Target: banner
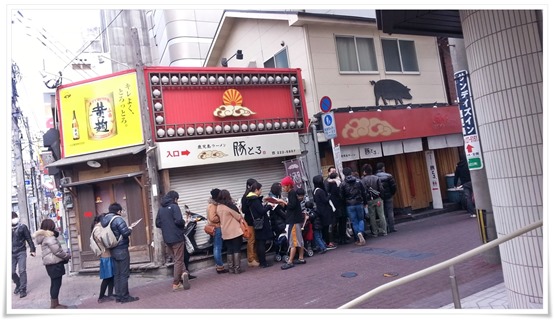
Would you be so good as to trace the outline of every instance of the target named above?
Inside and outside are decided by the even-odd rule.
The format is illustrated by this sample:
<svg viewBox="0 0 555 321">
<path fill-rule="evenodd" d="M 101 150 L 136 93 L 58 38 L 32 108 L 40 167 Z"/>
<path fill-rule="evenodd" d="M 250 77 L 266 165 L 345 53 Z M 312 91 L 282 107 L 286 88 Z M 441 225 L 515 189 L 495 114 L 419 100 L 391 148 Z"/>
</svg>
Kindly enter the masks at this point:
<svg viewBox="0 0 555 321">
<path fill-rule="evenodd" d="M 157 153 L 159 169 L 183 167 L 250 160 L 291 156 L 300 155 L 301 153 L 298 133 L 282 133 L 278 134 L 259 135 L 201 139 L 183 141 L 161 142 L 157 143 Z"/>
<path fill-rule="evenodd" d="M 299 158 L 290 160 L 284 162 L 285 166 L 286 176 L 290 176 L 293 180 L 295 183 L 295 187 L 296 189 L 303 188 L 306 192 L 305 184 L 303 178 L 303 177 L 307 177 L 304 167 Z"/>
<path fill-rule="evenodd" d="M 136 145 L 143 143 L 143 135 L 136 72 L 125 74 L 78 84 L 61 87 L 58 92 L 59 106 L 59 113 L 61 117 L 61 135 L 62 157 L 66 157 Z"/>
</svg>

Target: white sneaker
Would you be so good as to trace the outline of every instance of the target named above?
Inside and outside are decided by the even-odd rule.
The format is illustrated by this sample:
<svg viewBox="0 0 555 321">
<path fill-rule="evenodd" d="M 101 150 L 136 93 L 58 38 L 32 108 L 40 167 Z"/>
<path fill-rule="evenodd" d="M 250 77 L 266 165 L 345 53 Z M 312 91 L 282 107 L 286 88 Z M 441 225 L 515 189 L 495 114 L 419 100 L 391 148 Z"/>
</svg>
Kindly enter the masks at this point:
<svg viewBox="0 0 555 321">
<path fill-rule="evenodd" d="M 358 234 L 357 234 L 360 245 L 364 245 L 365 244 L 365 240 L 364 237 L 360 231 Z"/>
</svg>

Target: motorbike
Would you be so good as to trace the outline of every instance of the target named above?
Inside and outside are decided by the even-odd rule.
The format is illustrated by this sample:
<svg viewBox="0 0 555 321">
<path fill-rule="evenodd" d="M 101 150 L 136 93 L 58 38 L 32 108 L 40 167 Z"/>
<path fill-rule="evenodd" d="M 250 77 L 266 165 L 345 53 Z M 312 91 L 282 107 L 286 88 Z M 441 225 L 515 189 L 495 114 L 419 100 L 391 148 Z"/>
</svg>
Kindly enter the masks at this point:
<svg viewBox="0 0 555 321">
<path fill-rule="evenodd" d="M 213 238 L 209 235 L 204 232 L 204 227 L 208 222 L 207 218 L 202 215 L 195 213 L 191 212 L 186 204 L 184 207 L 186 219 L 185 217 L 186 224 L 184 233 L 189 241 L 193 248 L 193 252 L 190 254 L 201 253 L 209 254 L 213 245 Z"/>
</svg>

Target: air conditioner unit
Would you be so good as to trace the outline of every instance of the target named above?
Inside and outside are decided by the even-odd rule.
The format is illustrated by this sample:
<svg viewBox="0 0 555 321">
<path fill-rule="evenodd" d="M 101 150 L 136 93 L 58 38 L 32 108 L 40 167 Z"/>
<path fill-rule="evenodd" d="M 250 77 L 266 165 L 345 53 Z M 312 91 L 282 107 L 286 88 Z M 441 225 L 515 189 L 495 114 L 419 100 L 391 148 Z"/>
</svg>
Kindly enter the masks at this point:
<svg viewBox="0 0 555 321">
<path fill-rule="evenodd" d="M 60 184 L 63 186 L 67 185 L 72 183 L 72 179 L 69 177 L 64 177 L 60 179 Z"/>
</svg>

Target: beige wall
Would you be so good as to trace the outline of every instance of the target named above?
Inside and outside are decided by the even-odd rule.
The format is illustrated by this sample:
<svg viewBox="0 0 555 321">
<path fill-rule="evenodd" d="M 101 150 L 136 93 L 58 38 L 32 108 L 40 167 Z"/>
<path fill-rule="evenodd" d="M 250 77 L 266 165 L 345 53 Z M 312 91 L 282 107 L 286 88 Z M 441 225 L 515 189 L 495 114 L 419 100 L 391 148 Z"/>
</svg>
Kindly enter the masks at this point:
<svg viewBox="0 0 555 321">
<path fill-rule="evenodd" d="M 242 49 L 244 56 L 243 61 L 233 59 L 229 61 L 229 67 L 247 67 L 253 61 L 256 67 L 261 68 L 264 62 L 284 48 L 281 45 L 282 41 L 287 49 L 291 68 L 300 68 L 303 74 L 308 112 L 310 116 L 320 112 L 319 102 L 322 96 L 330 96 L 334 107 L 359 106 L 375 106 L 375 97 L 370 80 L 391 79 L 397 80 L 411 89 L 412 100 L 405 100 L 404 103 L 421 103 L 448 102 L 439 60 L 436 39 L 431 37 L 403 36 L 398 39 L 409 39 L 415 41 L 420 73 L 414 74 L 385 74 L 380 38 L 385 35 L 377 30 L 377 26 L 368 24 L 328 25 L 313 24 L 302 26 L 289 26 L 288 21 L 271 20 L 237 19 L 226 42 L 222 57 L 230 57 L 238 49 Z M 370 74 L 342 75 L 339 72 L 335 43 L 335 35 L 354 35 L 374 38 L 379 72 Z"/>
</svg>

